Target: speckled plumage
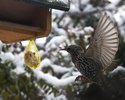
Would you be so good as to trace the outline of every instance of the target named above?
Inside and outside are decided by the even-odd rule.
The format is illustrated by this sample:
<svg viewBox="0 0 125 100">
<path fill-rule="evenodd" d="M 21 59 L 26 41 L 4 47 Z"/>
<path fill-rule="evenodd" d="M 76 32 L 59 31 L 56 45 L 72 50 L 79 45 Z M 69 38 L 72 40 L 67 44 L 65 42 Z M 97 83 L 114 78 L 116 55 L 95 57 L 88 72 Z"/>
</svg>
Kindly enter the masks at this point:
<svg viewBox="0 0 125 100">
<path fill-rule="evenodd" d="M 65 48 L 65 50 L 71 54 L 72 61 L 77 69 L 80 71 L 83 76 L 90 80 L 98 83 L 101 80 L 102 76 L 102 70 L 107 69 L 105 68 L 109 67 L 113 60 L 118 49 L 119 40 L 118 35 L 117 29 L 109 16 L 105 13 L 103 13 L 98 23 L 97 27 L 95 31 L 94 37 L 93 37 L 89 47 L 88 48 L 84 53 L 84 51 L 80 46 L 76 45 L 72 45 Z"/>
</svg>

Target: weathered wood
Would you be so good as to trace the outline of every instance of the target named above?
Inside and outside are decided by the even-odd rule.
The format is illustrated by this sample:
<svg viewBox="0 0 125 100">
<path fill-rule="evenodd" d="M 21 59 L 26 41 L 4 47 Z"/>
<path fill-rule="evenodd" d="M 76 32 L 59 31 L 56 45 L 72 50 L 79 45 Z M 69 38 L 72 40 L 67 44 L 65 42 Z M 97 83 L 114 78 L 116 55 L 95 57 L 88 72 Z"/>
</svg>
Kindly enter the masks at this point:
<svg viewBox="0 0 125 100">
<path fill-rule="evenodd" d="M 1 40 L 8 43 L 13 42 L 21 41 L 24 40 L 28 39 L 41 37 L 46 36 L 48 35 L 51 29 L 51 10 L 48 9 L 50 8 L 43 6 L 45 7 L 31 4 L 33 3 L 20 2 L 17 0 L 0 0 L 0 40 Z"/>
</svg>

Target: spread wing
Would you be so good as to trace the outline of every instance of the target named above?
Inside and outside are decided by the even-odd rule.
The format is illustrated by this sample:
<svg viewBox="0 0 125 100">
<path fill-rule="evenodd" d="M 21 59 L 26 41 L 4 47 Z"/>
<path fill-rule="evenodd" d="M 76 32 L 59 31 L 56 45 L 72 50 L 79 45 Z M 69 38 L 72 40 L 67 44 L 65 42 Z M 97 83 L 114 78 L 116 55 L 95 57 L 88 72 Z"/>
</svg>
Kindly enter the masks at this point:
<svg viewBox="0 0 125 100">
<path fill-rule="evenodd" d="M 90 45 L 86 51 L 85 54 L 88 57 L 94 57 L 92 58 L 98 62 L 101 62 L 103 68 L 107 67 L 112 63 L 112 59 L 113 60 L 118 49 L 119 41 L 117 29 L 111 19 L 107 14 L 108 13 L 103 13 L 99 20 L 98 25 L 97 23 L 97 27 L 95 31 L 95 34 L 91 43 L 90 44 Z"/>
</svg>

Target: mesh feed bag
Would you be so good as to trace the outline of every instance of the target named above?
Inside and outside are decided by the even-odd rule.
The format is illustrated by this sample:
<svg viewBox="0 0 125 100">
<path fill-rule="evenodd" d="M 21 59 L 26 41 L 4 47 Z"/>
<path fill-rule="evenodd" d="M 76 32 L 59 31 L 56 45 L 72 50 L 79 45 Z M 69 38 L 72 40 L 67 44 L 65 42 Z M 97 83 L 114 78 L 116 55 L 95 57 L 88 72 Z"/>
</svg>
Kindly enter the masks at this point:
<svg viewBox="0 0 125 100">
<path fill-rule="evenodd" d="M 24 54 L 24 61 L 27 66 L 31 68 L 38 68 L 40 64 L 40 56 L 38 52 L 38 49 L 37 48 L 34 40 L 29 40 L 28 46 L 26 48 Z"/>
</svg>

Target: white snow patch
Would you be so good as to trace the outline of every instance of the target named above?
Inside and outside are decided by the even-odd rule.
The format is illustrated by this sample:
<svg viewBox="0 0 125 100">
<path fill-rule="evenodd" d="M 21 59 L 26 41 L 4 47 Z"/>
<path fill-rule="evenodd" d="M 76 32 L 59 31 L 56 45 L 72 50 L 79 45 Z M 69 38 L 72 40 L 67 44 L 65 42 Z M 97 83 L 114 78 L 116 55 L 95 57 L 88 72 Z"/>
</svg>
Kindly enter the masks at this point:
<svg viewBox="0 0 125 100">
<path fill-rule="evenodd" d="M 58 23 L 53 22 L 52 25 L 52 30 L 54 33 L 58 33 L 58 35 L 64 35 L 68 33 L 62 28 L 59 28 L 57 24 Z"/>
<path fill-rule="evenodd" d="M 14 59 L 14 55 L 10 52 L 6 52 L 8 53 L 1 53 L 0 56 L 1 60 L 2 58 L 2 61 L 13 61 Z"/>
<path fill-rule="evenodd" d="M 77 2 L 75 6 L 75 4 L 71 4 L 70 7 L 69 13 L 70 12 L 71 14 L 75 14 L 73 13 L 78 14 L 80 13 L 80 12 L 79 8 L 77 4 Z"/>
<path fill-rule="evenodd" d="M 96 8 L 95 8 L 90 4 L 89 4 L 84 8 L 84 12 L 87 13 L 92 12 L 96 10 Z"/>
<path fill-rule="evenodd" d="M 42 55 L 46 54 L 45 53 L 43 50 L 39 50 L 40 59 L 41 57 L 42 59 Z"/>
<path fill-rule="evenodd" d="M 70 71 L 71 69 L 72 68 L 61 67 L 63 66 L 55 65 L 53 63 L 52 67 L 54 71 L 54 72 L 59 73 L 65 73 Z"/>
<path fill-rule="evenodd" d="M 45 58 L 46 59 L 42 60 L 41 64 L 41 68 L 50 67 L 52 68 L 55 73 L 65 73 L 70 71 L 71 69 L 72 68 L 67 68 L 62 66 L 53 64 L 50 60 L 51 59 Z"/>
<path fill-rule="evenodd" d="M 87 5 L 90 1 L 91 0 L 81 0 L 81 4 L 83 5 Z"/>
<path fill-rule="evenodd" d="M 37 38 L 35 41 L 35 43 L 39 45 L 39 46 L 44 44 L 46 41 L 46 37 L 42 37 L 44 38 Z M 25 40 L 27 41 L 21 41 L 22 45 L 22 46 L 27 47 L 29 42 L 29 40 Z"/>
<path fill-rule="evenodd" d="M 68 4 L 68 0 L 58 0 L 61 2 L 65 4 Z"/>
<path fill-rule="evenodd" d="M 39 38 L 35 40 L 36 44 L 40 46 L 44 46 L 43 45 L 46 41 L 46 37 L 42 37 L 44 38 Z"/>
<path fill-rule="evenodd" d="M 110 2 L 115 5 L 116 5 L 122 0 L 107 0 Z"/>
<path fill-rule="evenodd" d="M 69 24 L 70 23 L 72 22 L 71 18 L 68 16 L 65 17 L 65 19 L 64 17 L 60 23 L 61 26 L 63 27 L 67 27 Z"/>
<path fill-rule="evenodd" d="M 125 72 L 125 67 L 119 66 L 110 73 L 118 73 L 120 71 Z"/>
<path fill-rule="evenodd" d="M 108 0 L 110 3 L 104 8 L 107 9 L 111 9 L 112 10 L 117 9 L 117 6 L 121 0 Z"/>
<path fill-rule="evenodd" d="M 20 74 L 25 72 L 24 61 L 24 53 L 23 52 L 17 55 L 15 55 L 15 60 L 14 58 L 13 62 L 16 66 L 17 67 L 13 70 L 16 74 Z"/>
<path fill-rule="evenodd" d="M 51 62 L 50 59 L 46 58 L 41 61 L 41 66 L 45 67 L 50 66 L 51 66 Z"/>
<path fill-rule="evenodd" d="M 60 88 L 72 83 L 73 83 L 76 78 L 76 76 L 71 76 L 67 78 L 63 79 L 59 79 L 56 77 L 49 74 L 46 74 L 39 70 L 37 70 L 33 69 L 34 72 L 36 77 L 39 79 L 41 79 L 41 78 L 47 82 L 48 83 L 58 88 Z"/>
<path fill-rule="evenodd" d="M 19 66 L 17 67 L 13 70 L 11 71 L 14 72 L 18 75 L 18 74 L 22 74 L 22 73 L 26 72 L 24 68 L 25 67 Z"/>
<path fill-rule="evenodd" d="M 117 13 L 113 15 L 115 16 L 114 17 L 119 26 L 123 25 L 125 21 L 125 16 L 124 18 L 125 14 L 125 6 L 123 6 L 119 8 Z"/>
<path fill-rule="evenodd" d="M 94 28 L 93 28 L 90 26 L 84 28 L 84 32 L 87 34 L 88 32 L 89 36 L 93 31 L 94 33 Z"/>
<path fill-rule="evenodd" d="M 28 45 L 28 41 L 27 40 L 25 41 L 21 41 L 22 45 L 22 46 L 26 47 Z"/>
<path fill-rule="evenodd" d="M 53 15 L 59 18 L 64 14 L 64 11 L 53 9 L 52 10 L 52 15 Z"/>
<path fill-rule="evenodd" d="M 49 100 L 67 100 L 66 96 L 62 94 L 58 96 L 55 97 L 54 94 L 46 94 L 46 99 Z"/>
<path fill-rule="evenodd" d="M 67 37 L 63 35 L 60 36 L 57 36 L 51 39 L 50 42 L 45 46 L 46 50 L 48 50 L 51 49 L 54 46 L 55 49 L 58 46 L 62 43 L 67 40 Z M 55 45 L 55 46 L 54 45 Z"/>
<path fill-rule="evenodd" d="M 68 55 L 69 53 L 68 52 L 64 50 L 61 50 L 59 51 L 63 57 Z M 64 48 L 63 46 L 62 48 Z"/>
<path fill-rule="evenodd" d="M 109 76 L 113 76 L 119 73 L 124 73 L 125 75 L 125 67 L 119 66 L 118 67 L 114 69 L 114 70 L 109 73 Z"/>
<path fill-rule="evenodd" d="M 3 44 L 0 40 L 0 53 L 2 50 L 3 45 L 4 47 L 4 42 Z"/>
</svg>

